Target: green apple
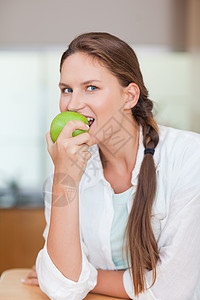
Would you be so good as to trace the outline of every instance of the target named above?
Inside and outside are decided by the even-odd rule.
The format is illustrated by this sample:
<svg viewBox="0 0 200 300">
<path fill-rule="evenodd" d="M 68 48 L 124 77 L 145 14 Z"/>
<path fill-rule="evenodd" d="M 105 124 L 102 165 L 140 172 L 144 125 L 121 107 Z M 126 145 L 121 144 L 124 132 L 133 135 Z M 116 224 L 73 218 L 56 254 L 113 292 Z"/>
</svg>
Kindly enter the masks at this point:
<svg viewBox="0 0 200 300">
<path fill-rule="evenodd" d="M 53 120 L 51 124 L 50 130 L 50 134 L 51 138 L 54 143 L 57 139 L 64 126 L 71 120 L 74 120 L 81 121 L 89 125 L 89 123 L 86 117 L 79 113 L 70 111 L 64 111 L 66 112 L 62 112 L 56 116 Z M 89 129 L 84 131 L 85 130 L 76 129 L 72 134 L 73 137 L 85 132 L 89 132 Z"/>
</svg>

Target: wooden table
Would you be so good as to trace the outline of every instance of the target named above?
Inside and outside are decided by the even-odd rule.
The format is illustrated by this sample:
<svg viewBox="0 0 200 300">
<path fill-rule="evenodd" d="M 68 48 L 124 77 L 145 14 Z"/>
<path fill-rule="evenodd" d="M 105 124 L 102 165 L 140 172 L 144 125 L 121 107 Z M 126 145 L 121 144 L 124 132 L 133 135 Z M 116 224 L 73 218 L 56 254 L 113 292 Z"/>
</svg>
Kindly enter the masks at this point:
<svg viewBox="0 0 200 300">
<path fill-rule="evenodd" d="M 32 269 L 9 269 L 11 270 L 4 271 L 1 276 L 0 283 L 0 299 L 3 300 L 14 300 L 12 299 L 19 300 L 48 300 L 49 298 L 42 292 L 38 286 L 33 286 L 25 285 L 21 283 L 21 279 L 26 277 L 27 275 L 31 270 Z M 120 300 L 119 298 L 114 298 L 112 297 L 95 294 L 89 293 L 85 299 L 86 300 Z"/>
</svg>

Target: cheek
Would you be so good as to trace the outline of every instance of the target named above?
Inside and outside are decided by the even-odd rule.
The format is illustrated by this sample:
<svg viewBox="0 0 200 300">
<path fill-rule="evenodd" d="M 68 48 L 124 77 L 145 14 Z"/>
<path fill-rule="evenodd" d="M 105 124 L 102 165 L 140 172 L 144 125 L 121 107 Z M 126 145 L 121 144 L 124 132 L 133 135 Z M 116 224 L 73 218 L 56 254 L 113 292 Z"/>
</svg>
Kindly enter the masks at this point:
<svg viewBox="0 0 200 300">
<path fill-rule="evenodd" d="M 107 120 L 111 118 L 112 117 L 117 117 L 119 113 L 120 109 L 120 104 L 117 102 L 116 95 L 110 96 L 110 95 L 107 97 L 105 97 L 100 100 L 102 101 L 96 102 L 100 104 L 93 106 L 95 112 L 98 117 L 99 120 Z"/>
</svg>

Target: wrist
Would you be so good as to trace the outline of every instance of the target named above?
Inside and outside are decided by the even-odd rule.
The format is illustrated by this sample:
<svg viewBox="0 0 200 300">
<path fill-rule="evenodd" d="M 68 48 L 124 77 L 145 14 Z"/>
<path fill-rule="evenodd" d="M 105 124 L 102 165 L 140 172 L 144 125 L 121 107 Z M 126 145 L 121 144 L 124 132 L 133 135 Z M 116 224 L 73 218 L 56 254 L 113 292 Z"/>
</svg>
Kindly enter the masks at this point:
<svg viewBox="0 0 200 300">
<path fill-rule="evenodd" d="M 64 186 L 69 187 L 77 188 L 79 186 L 80 182 L 73 174 L 69 174 L 65 169 L 56 167 L 54 171 L 54 175 L 53 182 L 55 185 L 59 185 L 59 184 Z"/>
<path fill-rule="evenodd" d="M 77 187 L 73 187 L 65 185 L 57 184 L 58 185 L 53 184 L 52 189 L 52 205 L 58 207 L 64 207 L 68 205 L 74 201 L 74 200 L 79 199 L 79 188 Z"/>
<path fill-rule="evenodd" d="M 70 204 L 72 202 L 77 198 L 78 198 L 79 192 L 79 183 L 78 183 L 70 176 L 66 173 L 64 173 L 59 170 L 55 170 L 52 188 L 52 204 L 55 206 L 59 207 L 63 207 Z"/>
</svg>

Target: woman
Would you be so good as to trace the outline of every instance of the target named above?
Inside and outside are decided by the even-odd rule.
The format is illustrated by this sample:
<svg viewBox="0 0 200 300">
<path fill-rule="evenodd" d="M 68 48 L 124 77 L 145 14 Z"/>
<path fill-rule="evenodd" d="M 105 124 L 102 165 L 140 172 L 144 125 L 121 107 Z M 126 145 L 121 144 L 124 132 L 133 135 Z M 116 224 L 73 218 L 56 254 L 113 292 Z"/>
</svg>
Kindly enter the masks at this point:
<svg viewBox="0 0 200 300">
<path fill-rule="evenodd" d="M 195 300 L 200 299 L 200 240 L 199 236 L 200 224 L 199 216 L 200 210 L 200 134 L 175 129 L 156 124 L 152 113 L 153 103 L 148 97 L 148 92 L 144 84 L 137 57 L 130 46 L 116 37 L 107 33 L 92 32 L 80 35 L 73 40 L 61 58 L 60 71 L 60 85 L 61 92 L 60 111 L 76 111 L 91 119 L 89 132 L 72 138 L 72 132 L 76 129 L 88 130 L 84 122 L 74 121 L 70 122 L 64 127 L 55 144 L 51 141 L 50 134 L 46 134 L 48 150 L 55 167 L 53 179 L 46 184 L 45 212 L 47 224 L 44 234 L 46 244 L 37 256 L 36 269 L 40 287 L 51 299 L 83 299 L 89 292 L 130 299 Z M 74 191 L 69 196 L 69 190 Z"/>
</svg>

